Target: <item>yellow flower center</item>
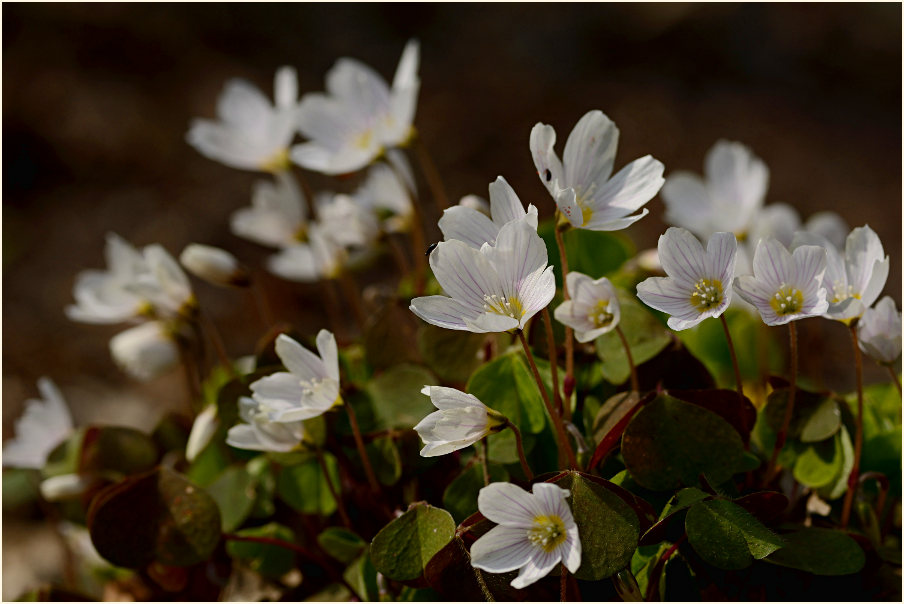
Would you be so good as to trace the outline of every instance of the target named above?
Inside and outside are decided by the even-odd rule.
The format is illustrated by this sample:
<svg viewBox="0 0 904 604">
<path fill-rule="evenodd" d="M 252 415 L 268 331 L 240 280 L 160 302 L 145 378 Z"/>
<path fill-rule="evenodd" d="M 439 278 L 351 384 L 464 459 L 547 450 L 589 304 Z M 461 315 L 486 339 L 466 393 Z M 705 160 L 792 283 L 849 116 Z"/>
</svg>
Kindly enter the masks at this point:
<svg viewBox="0 0 904 604">
<path fill-rule="evenodd" d="M 794 314 L 800 311 L 803 305 L 803 296 L 801 291 L 789 285 L 783 283 L 778 290 L 770 300 L 770 305 L 777 315 L 782 316 Z"/>
<path fill-rule="evenodd" d="M 588 320 L 597 328 L 601 328 L 609 325 L 613 321 L 614 317 L 613 313 L 608 312 L 609 300 L 598 300 L 597 304 L 592 309 L 588 315 Z"/>
<path fill-rule="evenodd" d="M 371 145 L 373 137 L 373 133 L 372 129 L 368 129 L 362 133 L 356 138 L 354 142 L 354 146 L 361 149 L 368 149 Z"/>
<path fill-rule="evenodd" d="M 540 515 L 533 518 L 533 525 L 528 532 L 528 539 L 532 544 L 541 548 L 547 552 L 552 552 L 565 540 L 567 536 L 563 520 L 558 515 Z"/>
<path fill-rule="evenodd" d="M 288 170 L 291 166 L 291 162 L 288 148 L 284 148 L 279 151 L 270 158 L 264 161 L 261 166 L 263 170 L 274 173 L 282 172 Z"/>
<path fill-rule="evenodd" d="M 484 295 L 484 311 L 491 312 L 516 319 L 520 320 L 524 314 L 524 310 L 522 304 L 516 297 L 509 298 L 494 294 Z"/>
<path fill-rule="evenodd" d="M 697 281 L 694 285 L 694 290 L 691 294 L 690 301 L 693 306 L 701 313 L 716 307 L 722 303 L 723 299 L 723 287 L 721 282 L 717 279 L 706 279 L 705 278 Z"/>
<path fill-rule="evenodd" d="M 833 297 L 831 301 L 832 304 L 836 304 L 852 297 L 857 299 L 861 298 L 860 294 L 854 291 L 853 285 L 848 285 L 846 288 L 841 280 L 836 280 L 833 286 Z"/>
</svg>

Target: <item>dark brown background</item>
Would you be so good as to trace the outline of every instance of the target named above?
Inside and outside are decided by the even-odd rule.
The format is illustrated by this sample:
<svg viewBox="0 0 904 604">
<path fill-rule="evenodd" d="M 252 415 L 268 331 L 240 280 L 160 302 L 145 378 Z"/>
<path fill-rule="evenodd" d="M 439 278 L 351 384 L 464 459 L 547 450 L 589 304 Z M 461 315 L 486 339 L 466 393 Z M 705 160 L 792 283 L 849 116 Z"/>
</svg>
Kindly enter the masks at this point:
<svg viewBox="0 0 904 604">
<path fill-rule="evenodd" d="M 893 261 L 886 290 L 901 305 L 901 5 L 617 4 L 392 5 L 388 4 L 19 5 L 3 4 L 3 435 L 8 436 L 23 398 L 34 395 L 37 376 L 53 376 L 72 403 L 77 422 L 102 421 L 144 425 L 181 392 L 178 375 L 139 386 L 118 372 L 108 357 L 107 340 L 121 328 L 73 324 L 62 315 L 78 270 L 103 267 L 103 235 L 112 229 L 139 246 L 159 241 L 176 255 L 192 240 L 226 247 L 257 267 L 268 252 L 228 233 L 228 214 L 248 203 L 255 174 L 230 169 L 200 156 L 183 141 L 191 117 L 212 117 L 217 96 L 228 77 L 246 77 L 271 94 L 274 69 L 286 63 L 299 69 L 301 92 L 322 90 L 324 73 L 341 55 L 360 58 L 390 79 L 406 39 L 420 38 L 422 86 L 416 121 L 454 201 L 466 193 L 486 194 L 486 185 L 502 173 L 523 199 L 550 215 L 554 206 L 535 174 L 527 143 L 531 127 L 539 120 L 555 125 L 562 139 L 584 112 L 600 107 L 622 130 L 617 166 L 649 152 L 671 169 L 701 170 L 705 151 L 720 137 L 749 144 L 772 170 L 767 202 L 787 201 L 805 217 L 821 209 L 837 210 L 852 227 L 868 223 L 877 231 Z M 850 349 L 842 325 L 810 320 L 803 328 L 802 372 L 833 388 L 851 388 Z M 223 331 L 231 354 L 247 354 L 259 333 L 247 297 L 198 285 L 199 296 Z M 279 313 L 307 334 L 326 324 L 314 286 L 291 285 L 267 279 Z M 661 199 L 650 202 L 651 216 L 628 229 L 640 248 L 652 247 L 665 227 Z M 867 381 L 884 379 L 870 364 Z"/>
</svg>

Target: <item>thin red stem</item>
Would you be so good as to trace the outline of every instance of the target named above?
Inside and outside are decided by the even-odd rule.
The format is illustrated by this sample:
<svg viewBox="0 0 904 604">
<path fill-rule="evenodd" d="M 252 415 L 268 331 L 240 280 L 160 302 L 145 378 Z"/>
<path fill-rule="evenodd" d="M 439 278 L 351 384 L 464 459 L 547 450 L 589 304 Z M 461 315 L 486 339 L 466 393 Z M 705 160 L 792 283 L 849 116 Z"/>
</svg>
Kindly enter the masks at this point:
<svg viewBox="0 0 904 604">
<path fill-rule="evenodd" d="M 862 370 L 862 356 L 859 348 L 856 322 L 850 326 L 850 331 L 854 353 L 858 408 L 855 420 L 855 435 L 854 458 L 853 466 L 848 479 L 848 488 L 844 499 L 840 524 L 840 528 L 845 529 L 849 522 L 854 498 L 859 485 L 859 472 L 863 442 L 863 393 Z"/>
<path fill-rule="evenodd" d="M 554 398 L 557 408 L 563 412 L 565 420 L 570 422 L 571 416 L 571 405 L 564 403 L 560 393 L 559 386 L 557 359 L 557 349 L 555 342 L 551 317 L 547 307 L 542 310 L 547 340 L 547 346 L 553 384 L 553 390 Z"/>
<path fill-rule="evenodd" d="M 639 386 L 636 368 L 628 341 L 623 331 L 620 326 L 616 326 L 615 330 L 621 341 L 626 354 L 630 370 L 630 375 L 632 391 L 639 392 Z"/>
<path fill-rule="evenodd" d="M 785 413 L 781 427 L 777 435 L 773 449 L 765 474 L 765 483 L 768 483 L 774 476 L 777 458 L 784 445 L 793 414 L 796 391 L 797 369 L 798 371 L 797 336 L 795 322 L 788 322 L 789 332 L 791 372 L 790 388 Z"/>
</svg>

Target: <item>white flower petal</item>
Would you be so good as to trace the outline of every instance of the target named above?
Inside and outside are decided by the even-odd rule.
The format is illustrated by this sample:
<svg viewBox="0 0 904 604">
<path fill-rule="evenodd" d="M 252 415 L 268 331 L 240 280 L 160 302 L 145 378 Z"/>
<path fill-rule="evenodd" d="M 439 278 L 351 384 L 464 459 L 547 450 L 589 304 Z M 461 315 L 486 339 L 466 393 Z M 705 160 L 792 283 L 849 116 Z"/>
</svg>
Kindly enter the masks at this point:
<svg viewBox="0 0 904 604">
<path fill-rule="evenodd" d="M 293 67 L 287 66 L 283 66 L 277 70 L 274 81 L 274 93 L 275 105 L 281 109 L 291 109 L 298 103 L 298 91 L 297 72 Z"/>
<path fill-rule="evenodd" d="M 518 576 L 510 584 L 517 589 L 522 589 L 547 576 L 560 560 L 560 556 L 553 552 L 548 553 L 539 548 L 525 565 L 521 569 Z"/>
<path fill-rule="evenodd" d="M 463 241 L 472 247 L 478 249 L 486 242 L 494 243 L 498 232 L 498 226 L 488 217 L 480 212 L 465 206 L 458 205 L 445 209 L 443 214 L 438 223 L 440 230 L 443 234 L 446 241 L 453 240 Z"/>
<path fill-rule="evenodd" d="M 618 141 L 619 132 L 613 121 L 599 110 L 592 110 L 584 115 L 576 124 L 569 135 L 564 149 L 563 162 L 567 186 L 586 191 L 594 184 L 601 188 L 612 172 Z"/>
<path fill-rule="evenodd" d="M 526 214 L 522 203 L 513 189 L 509 184 L 502 176 L 498 176 L 496 180 L 489 185 L 489 196 L 492 219 L 497 227 L 501 227 L 511 221 L 521 218 Z"/>
<path fill-rule="evenodd" d="M 697 175 L 684 171 L 674 171 L 666 179 L 660 193 L 666 207 L 665 219 L 667 223 L 685 228 L 702 237 L 708 237 L 714 230 L 711 225 L 711 215 L 713 204 L 704 181 Z"/>
<path fill-rule="evenodd" d="M 338 358 L 338 350 L 334 334 L 325 329 L 321 329 L 316 338 L 316 345 L 327 376 L 338 382 L 340 378 Z"/>
<path fill-rule="evenodd" d="M 536 548 L 526 539 L 526 529 L 519 527 L 497 526 L 478 539 L 471 547 L 470 551 L 471 563 L 474 567 L 494 573 L 501 573 L 508 572 L 522 567 L 532 558 Z"/>
<path fill-rule="evenodd" d="M 409 307 L 412 312 L 425 321 L 431 324 L 448 329 L 469 330 L 468 322 L 476 317 L 478 312 L 449 297 L 438 295 L 415 298 Z"/>
<path fill-rule="evenodd" d="M 555 197 L 558 189 L 558 184 L 564 179 L 564 170 L 561 162 L 553 149 L 556 138 L 555 130 L 549 125 L 538 123 L 532 128 L 530 136 L 530 148 L 535 166 L 542 181 L 551 194 Z"/>
<path fill-rule="evenodd" d="M 671 227 L 659 238 L 658 247 L 660 262 L 667 275 L 680 281 L 681 285 L 692 287 L 699 279 L 708 277 L 706 253 L 698 240 L 688 230 L 677 227 Z"/>
<path fill-rule="evenodd" d="M 289 372 L 277 372 L 253 382 L 250 386 L 254 399 L 263 404 L 273 404 L 277 405 L 281 403 L 300 404 L 304 395 L 300 379 Z"/>
<path fill-rule="evenodd" d="M 460 241 L 453 240 L 439 243 L 430 255 L 429 262 L 437 281 L 446 293 L 472 311 L 483 312 L 484 296 L 490 293 L 501 292 L 502 288 L 500 277 L 485 255 Z"/>
<path fill-rule="evenodd" d="M 329 375 L 322 359 L 285 334 L 281 334 L 276 338 L 275 349 L 277 354 L 285 366 L 299 380 L 319 379 L 326 377 L 335 377 Z"/>
<path fill-rule="evenodd" d="M 663 177 L 664 167 L 662 163 L 648 154 L 628 164 L 624 167 L 613 177 L 600 187 L 593 196 L 592 206 L 595 214 L 599 212 L 600 216 L 610 220 L 621 217 L 638 209 L 654 197 L 662 187 L 665 181 Z"/>
<path fill-rule="evenodd" d="M 533 525 L 535 517 L 544 513 L 532 496 L 522 488 L 510 483 L 497 482 L 480 489 L 478 496 L 478 508 L 481 513 L 490 520 L 498 524 L 507 526 L 529 528 Z"/>
<path fill-rule="evenodd" d="M 704 167 L 711 196 L 719 205 L 732 209 L 733 213 L 722 217 L 732 228 L 726 228 L 720 224 L 720 230 L 736 232 L 743 231 L 753 217 L 762 206 L 769 180 L 769 171 L 765 164 L 753 154 L 749 148 L 741 144 L 722 140 L 717 142 L 707 154 Z"/>
</svg>

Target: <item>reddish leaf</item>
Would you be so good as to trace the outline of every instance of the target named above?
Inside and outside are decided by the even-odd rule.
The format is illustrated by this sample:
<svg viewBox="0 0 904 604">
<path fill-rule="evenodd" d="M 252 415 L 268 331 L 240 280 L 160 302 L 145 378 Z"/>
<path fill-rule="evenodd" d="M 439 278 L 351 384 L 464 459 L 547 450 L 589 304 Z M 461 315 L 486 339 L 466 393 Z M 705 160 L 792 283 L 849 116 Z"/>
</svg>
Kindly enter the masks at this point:
<svg viewBox="0 0 904 604">
<path fill-rule="evenodd" d="M 628 424 L 635 414 L 647 403 L 655 398 L 655 393 L 648 393 L 645 397 L 641 399 L 623 415 L 621 419 L 615 424 L 603 438 L 598 445 L 590 462 L 586 470 L 590 471 L 603 461 L 608 454 L 616 448 Z"/>
<path fill-rule="evenodd" d="M 749 442 L 751 431 L 756 421 L 757 415 L 756 408 L 747 397 L 740 398 L 735 390 L 715 389 L 713 390 L 669 390 L 668 394 L 676 398 L 702 407 L 719 415 L 736 429 L 746 446 Z"/>
</svg>

